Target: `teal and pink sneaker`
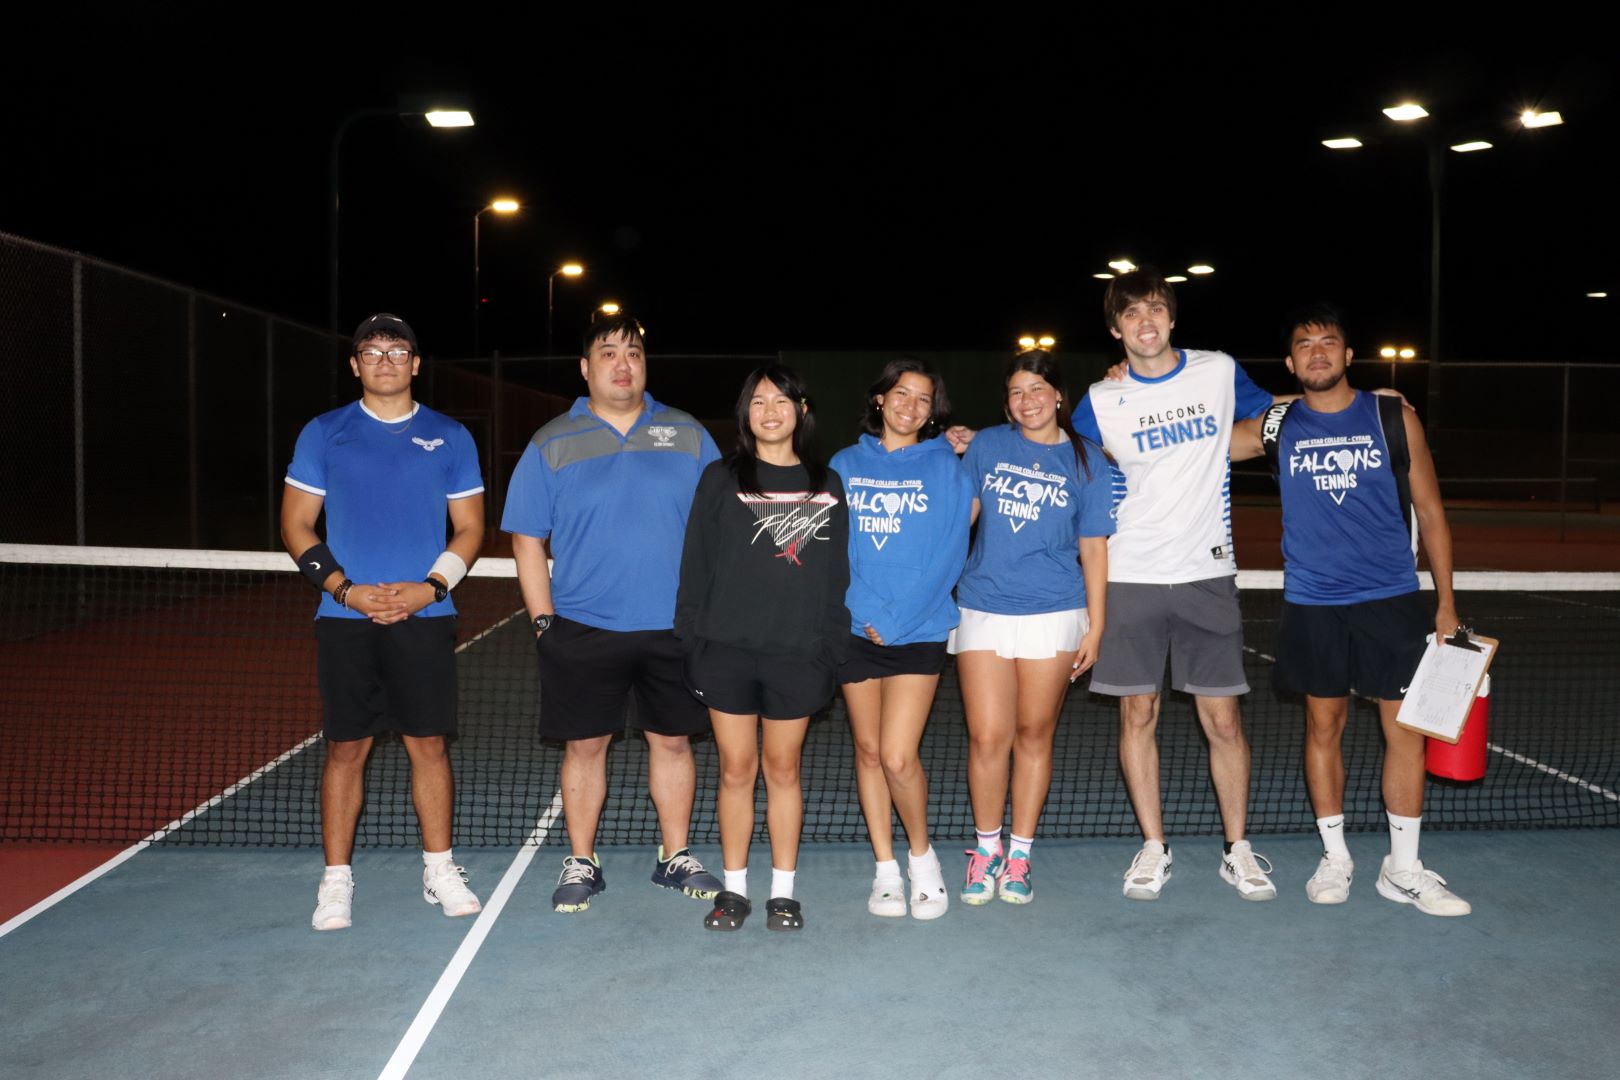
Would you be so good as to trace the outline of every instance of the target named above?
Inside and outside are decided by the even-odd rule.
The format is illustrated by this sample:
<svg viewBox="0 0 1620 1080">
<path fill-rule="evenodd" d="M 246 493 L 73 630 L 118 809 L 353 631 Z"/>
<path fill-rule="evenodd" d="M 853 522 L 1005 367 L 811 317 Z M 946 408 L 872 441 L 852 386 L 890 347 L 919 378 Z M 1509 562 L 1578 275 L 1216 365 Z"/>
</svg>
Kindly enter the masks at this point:
<svg viewBox="0 0 1620 1080">
<path fill-rule="evenodd" d="M 1014 850 L 1008 859 L 998 884 L 998 894 L 1000 899 L 1008 903 L 1027 904 L 1032 900 L 1033 893 L 1029 858 L 1025 852 Z"/>
<path fill-rule="evenodd" d="M 965 885 L 960 896 L 963 902 L 972 905 L 984 905 L 996 896 L 997 884 L 1005 859 L 999 850 L 993 856 L 982 847 L 964 852 L 969 858 Z"/>
</svg>

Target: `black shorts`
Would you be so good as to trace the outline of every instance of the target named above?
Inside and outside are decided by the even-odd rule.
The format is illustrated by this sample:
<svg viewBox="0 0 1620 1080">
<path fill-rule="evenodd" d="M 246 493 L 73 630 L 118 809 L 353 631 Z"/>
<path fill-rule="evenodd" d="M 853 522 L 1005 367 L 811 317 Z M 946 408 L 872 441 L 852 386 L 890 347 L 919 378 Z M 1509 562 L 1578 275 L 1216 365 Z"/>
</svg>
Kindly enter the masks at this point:
<svg viewBox="0 0 1620 1080">
<path fill-rule="evenodd" d="M 456 617 L 412 617 L 385 627 L 364 619 L 324 617 L 314 620 L 318 651 L 318 681 L 324 708 L 324 736 L 331 741 L 353 741 L 391 731 L 414 737 L 455 735 L 457 718 Z"/>
<path fill-rule="evenodd" d="M 836 690 L 835 664 L 827 658 L 758 653 L 699 638 L 687 657 L 686 670 L 687 684 L 695 698 L 714 710 L 737 715 L 758 715 L 766 719 L 795 719 L 815 714 L 830 703 Z"/>
<path fill-rule="evenodd" d="M 1376 699 L 1394 701 L 1402 700 L 1426 648 L 1426 635 L 1433 632 L 1433 614 L 1417 592 L 1395 597 L 1346 605 L 1308 605 L 1285 602 L 1280 622 L 1274 680 L 1278 688 L 1322 698 L 1345 697 L 1352 691 Z"/>
<path fill-rule="evenodd" d="M 592 738 L 623 732 L 627 728 L 626 705 L 633 690 L 636 708 L 635 727 L 644 731 L 671 736 L 699 734 L 709 730 L 708 712 L 687 693 L 682 674 L 682 647 L 671 630 L 612 631 L 558 617 L 537 642 L 541 688 L 539 731 L 541 738 L 568 741 Z"/>
<path fill-rule="evenodd" d="M 864 635 L 851 635 L 845 658 L 838 668 L 838 680 L 842 685 L 899 675 L 938 675 L 942 670 L 946 657 L 946 642 L 920 642 L 894 646 L 879 646 Z"/>
</svg>

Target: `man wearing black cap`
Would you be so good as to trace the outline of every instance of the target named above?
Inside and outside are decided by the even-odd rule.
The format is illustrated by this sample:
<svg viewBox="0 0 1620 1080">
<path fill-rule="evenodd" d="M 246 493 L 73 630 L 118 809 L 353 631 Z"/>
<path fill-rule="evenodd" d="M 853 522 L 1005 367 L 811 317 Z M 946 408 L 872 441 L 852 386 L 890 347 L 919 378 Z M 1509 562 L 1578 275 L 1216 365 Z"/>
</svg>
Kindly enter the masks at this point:
<svg viewBox="0 0 1620 1080">
<path fill-rule="evenodd" d="M 377 314 L 362 322 L 354 334 L 350 366 L 362 389 L 361 399 L 315 418 L 301 432 L 286 476 L 281 521 L 283 543 L 311 584 L 322 591 L 315 624 L 327 754 L 320 793 L 325 868 L 311 925 L 318 931 L 350 927 L 353 887 L 350 860 L 363 793 L 363 770 L 375 736 L 392 730 L 401 736 L 411 761 L 412 788 L 423 844 L 423 896 L 449 916 L 471 915 L 481 908 L 451 856 L 452 775 L 444 741 L 456 729 L 455 607 L 448 597 L 478 553 L 483 533 L 483 488 L 476 448 L 464 426 L 412 400 L 411 383 L 421 364 L 415 334 L 395 315 Z M 326 514 L 326 541 L 314 529 L 323 507 Z M 446 511 L 454 533 L 445 545 Z"/>
</svg>

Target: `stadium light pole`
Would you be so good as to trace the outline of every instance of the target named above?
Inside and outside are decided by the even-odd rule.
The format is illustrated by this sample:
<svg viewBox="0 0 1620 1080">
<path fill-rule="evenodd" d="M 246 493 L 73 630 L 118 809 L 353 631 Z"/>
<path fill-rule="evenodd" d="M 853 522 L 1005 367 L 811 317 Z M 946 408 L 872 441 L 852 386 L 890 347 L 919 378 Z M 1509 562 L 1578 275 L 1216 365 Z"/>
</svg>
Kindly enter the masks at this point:
<svg viewBox="0 0 1620 1080">
<path fill-rule="evenodd" d="M 580 263 L 568 262 L 560 266 L 548 276 L 547 303 L 547 355 L 553 354 L 554 348 L 554 286 L 556 277 L 560 275 L 567 277 L 578 277 L 584 273 L 584 268 Z"/>
<path fill-rule="evenodd" d="M 473 346 L 472 354 L 475 358 L 480 355 L 480 333 L 481 311 L 483 300 L 481 293 L 480 226 L 481 217 L 486 213 L 492 212 L 504 215 L 516 214 L 522 207 L 517 200 L 509 198 L 497 198 L 476 212 L 474 216 L 473 236 L 474 242 L 473 291 L 474 295 Z"/>
<path fill-rule="evenodd" d="M 457 95 L 443 95 L 432 100 L 402 98 L 392 107 L 373 106 L 355 110 L 344 117 L 335 131 L 329 149 L 328 240 L 328 326 L 334 334 L 343 335 L 340 305 L 340 237 L 341 147 L 346 136 L 356 123 L 365 119 L 389 115 L 400 117 L 420 116 L 433 128 L 458 128 L 475 126 L 472 114 L 464 105 L 451 101 Z M 335 400 L 339 365 L 335 357 L 331 370 L 331 389 Z"/>
</svg>

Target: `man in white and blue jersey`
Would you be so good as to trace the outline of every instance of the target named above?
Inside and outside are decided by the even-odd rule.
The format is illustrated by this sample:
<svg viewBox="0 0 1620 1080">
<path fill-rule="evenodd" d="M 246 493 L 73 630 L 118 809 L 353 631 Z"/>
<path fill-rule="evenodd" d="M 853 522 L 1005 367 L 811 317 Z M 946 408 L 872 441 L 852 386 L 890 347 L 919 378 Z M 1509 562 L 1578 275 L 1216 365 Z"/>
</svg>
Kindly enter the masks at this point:
<svg viewBox="0 0 1620 1080">
<path fill-rule="evenodd" d="M 352 848 L 364 791 L 364 766 L 377 734 L 399 733 L 410 759 L 413 798 L 423 843 L 423 896 L 449 916 L 465 916 L 481 910 L 451 852 L 453 779 L 445 742 L 456 730 L 455 606 L 448 597 L 477 556 L 483 534 L 483 486 L 475 444 L 463 425 L 412 400 L 411 383 L 421 364 L 415 333 L 395 315 L 377 314 L 364 321 L 353 336 L 350 366 L 362 389 L 361 399 L 315 418 L 301 430 L 286 476 L 280 526 L 285 546 L 311 584 L 323 591 L 315 621 L 326 755 L 320 795 L 325 868 L 312 921 L 315 930 L 343 929 L 352 924 Z M 314 529 L 324 509 L 326 541 Z"/>
<path fill-rule="evenodd" d="M 1375 887 L 1382 896 L 1432 915 L 1460 916 L 1472 909 L 1417 859 L 1425 776 L 1425 737 L 1396 724 L 1400 704 L 1426 648 L 1426 634 L 1451 635 L 1458 625 L 1453 591 L 1451 541 L 1430 452 L 1415 412 L 1401 409 L 1402 432 L 1386 432 L 1376 396 L 1352 389 L 1345 376 L 1354 353 L 1345 345 L 1344 319 L 1336 308 L 1321 304 L 1302 309 L 1289 318 L 1289 368 L 1300 380 L 1305 397 L 1264 421 L 1277 426 L 1277 465 L 1282 507 L 1285 584 L 1275 677 L 1278 687 L 1306 695 L 1306 776 L 1324 853 L 1305 890 L 1312 903 L 1337 904 L 1348 898 L 1354 867 L 1344 837 L 1344 769 L 1341 745 L 1351 689 L 1378 702 L 1385 743 L 1382 786 L 1391 838 Z M 1410 525 L 1397 474 L 1405 461 L 1411 507 L 1432 573 L 1437 603 L 1432 615 L 1420 597 Z M 1260 421 L 1248 421 L 1235 434 L 1232 455 L 1237 460 L 1261 453 Z M 1391 442 L 1407 451 L 1392 455 Z"/>
<path fill-rule="evenodd" d="M 589 394 L 537 431 L 512 472 L 501 528 L 511 534 L 520 587 L 535 630 L 542 692 L 539 725 L 541 737 L 566 742 L 559 781 L 570 844 L 552 900 L 557 913 L 582 912 L 606 886 L 594 845 L 607 791 L 607 754 L 613 735 L 625 729 L 627 702 L 634 693 L 636 725 L 647 738 L 649 791 L 658 815 L 662 841 L 651 877 L 654 883 L 706 901 L 719 895 L 721 883 L 686 849 L 697 776 L 689 736 L 709 731 L 708 709 L 685 688 L 683 649 L 673 633 L 675 601 L 686 522 L 700 474 L 720 455 L 711 437 L 690 414 L 663 405 L 647 394 L 643 329 L 633 317 L 622 316 L 593 324 L 584 337 L 580 370 Z"/>
<path fill-rule="evenodd" d="M 1219 873 L 1246 900 L 1270 900 L 1277 893 L 1245 837 L 1251 754 L 1241 724 L 1238 696 L 1247 692 L 1230 522 L 1228 451 L 1234 422 L 1261 414 L 1273 402 L 1226 353 L 1171 348 L 1176 311 L 1175 291 L 1158 272 L 1144 267 L 1110 281 L 1103 302 L 1108 331 L 1124 346 L 1128 367 L 1123 380 L 1096 382 L 1074 409 L 1074 428 L 1102 445 L 1118 466 L 1115 481 L 1117 531 L 1108 543 L 1108 617 L 1090 689 L 1120 698 L 1122 771 L 1145 842 L 1125 877 L 1124 896 L 1140 900 L 1155 900 L 1171 874 L 1172 859 L 1163 824 L 1157 735 L 1161 685 L 1168 655 L 1174 689 L 1192 695 L 1209 744 L 1210 766 L 1226 840 Z"/>
</svg>

